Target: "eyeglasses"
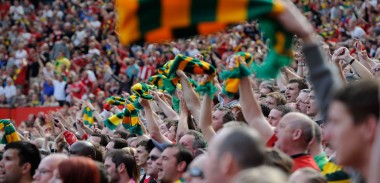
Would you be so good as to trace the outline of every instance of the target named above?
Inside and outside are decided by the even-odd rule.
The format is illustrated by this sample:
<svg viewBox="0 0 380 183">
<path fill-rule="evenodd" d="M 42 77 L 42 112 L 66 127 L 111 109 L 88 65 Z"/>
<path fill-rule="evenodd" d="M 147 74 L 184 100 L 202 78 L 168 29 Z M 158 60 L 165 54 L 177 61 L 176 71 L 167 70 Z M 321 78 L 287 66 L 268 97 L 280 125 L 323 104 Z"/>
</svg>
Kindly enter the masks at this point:
<svg viewBox="0 0 380 183">
<path fill-rule="evenodd" d="M 202 170 L 196 167 L 191 167 L 193 168 L 190 168 L 188 172 L 191 177 L 197 177 L 201 179 L 205 178 L 204 177 L 204 174 Z"/>
<path fill-rule="evenodd" d="M 36 174 L 40 174 L 43 175 L 48 173 L 52 173 L 53 171 L 52 170 L 48 170 L 40 169 L 42 170 L 36 169 Z"/>
<path fill-rule="evenodd" d="M 374 68 L 373 71 L 376 72 L 380 71 L 380 68 Z"/>
<path fill-rule="evenodd" d="M 151 155 L 153 156 L 150 156 L 147 158 L 153 161 L 155 161 L 160 157 L 157 156 Z"/>
</svg>

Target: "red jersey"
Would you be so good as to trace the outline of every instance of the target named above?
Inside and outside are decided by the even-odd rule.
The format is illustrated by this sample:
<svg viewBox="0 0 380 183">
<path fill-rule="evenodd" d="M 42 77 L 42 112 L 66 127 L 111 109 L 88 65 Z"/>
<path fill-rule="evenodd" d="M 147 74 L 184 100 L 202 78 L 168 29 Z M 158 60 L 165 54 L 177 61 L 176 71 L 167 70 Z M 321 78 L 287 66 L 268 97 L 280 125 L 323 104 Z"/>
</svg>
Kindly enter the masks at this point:
<svg viewBox="0 0 380 183">
<path fill-rule="evenodd" d="M 320 171 L 320 170 L 318 166 L 313 157 L 307 154 L 297 154 L 299 155 L 295 155 L 291 156 L 293 160 L 293 168 L 292 170 L 293 172 L 300 168 L 309 167 L 318 171 L 319 173 Z"/>
</svg>

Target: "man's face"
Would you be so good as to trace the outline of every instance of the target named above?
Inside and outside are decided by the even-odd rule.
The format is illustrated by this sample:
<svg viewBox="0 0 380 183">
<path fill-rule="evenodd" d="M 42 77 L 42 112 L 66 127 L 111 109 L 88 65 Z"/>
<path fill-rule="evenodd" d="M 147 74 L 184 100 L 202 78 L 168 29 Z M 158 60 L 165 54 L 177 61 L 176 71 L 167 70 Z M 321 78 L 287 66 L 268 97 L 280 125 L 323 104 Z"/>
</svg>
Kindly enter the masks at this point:
<svg viewBox="0 0 380 183">
<path fill-rule="evenodd" d="M 289 83 L 287 86 L 287 88 L 285 92 L 285 95 L 287 102 L 296 102 L 296 98 L 298 97 L 300 91 L 299 88 L 298 83 Z"/>
<path fill-rule="evenodd" d="M 106 149 L 107 152 L 112 152 L 110 151 L 114 150 L 114 143 L 115 142 L 111 141 L 107 144 Z"/>
<path fill-rule="evenodd" d="M 146 165 L 148 158 L 149 155 L 144 146 L 138 146 L 136 150 L 136 152 L 135 156 L 136 162 L 139 167 L 144 167 Z"/>
<path fill-rule="evenodd" d="M 268 117 L 268 121 L 272 126 L 277 127 L 278 124 L 282 116 L 282 112 L 276 109 L 272 109 L 269 114 Z"/>
<path fill-rule="evenodd" d="M 35 173 L 33 177 L 35 181 L 35 183 L 48 183 L 49 181 L 53 176 L 54 170 L 56 167 L 56 163 L 51 160 L 53 159 L 46 159 L 46 158 L 42 160 L 38 167 L 38 168 Z"/>
<path fill-rule="evenodd" d="M 108 156 L 105 160 L 104 165 L 107 170 L 108 174 L 111 178 L 111 182 L 118 182 L 120 180 L 120 176 L 116 166 L 115 163 L 113 163 L 111 158 L 109 157 Z"/>
<path fill-rule="evenodd" d="M 268 107 L 268 108 L 272 110 L 273 109 L 277 106 L 277 100 L 276 102 L 275 98 L 268 96 L 266 99 L 266 104 Z"/>
<path fill-rule="evenodd" d="M 175 126 L 171 126 L 168 131 L 169 132 L 167 132 L 163 135 L 168 138 L 170 141 L 174 141 L 176 136 L 176 127 Z"/>
<path fill-rule="evenodd" d="M 327 131 L 329 138 L 330 136 L 330 141 L 331 145 L 335 148 L 336 152 L 336 159 L 338 164 L 345 165 L 353 165 L 356 161 L 360 161 L 360 157 L 362 157 L 362 146 L 364 142 L 362 138 L 365 134 L 367 130 L 363 130 L 362 125 L 354 125 L 354 121 L 352 116 L 344 105 L 344 104 L 338 101 L 334 101 L 329 109 L 329 130 Z"/>
<path fill-rule="evenodd" d="M 225 113 L 226 112 L 219 110 L 217 110 L 213 112 L 212 117 L 212 126 L 215 131 L 219 131 L 223 126 L 223 117 Z"/>
<path fill-rule="evenodd" d="M 177 160 L 175 156 L 178 152 L 178 149 L 176 148 L 166 148 L 162 153 L 160 158 L 157 160 L 157 164 L 159 169 L 158 176 L 158 180 L 160 180 L 162 182 L 173 182 L 176 180 L 172 180 L 176 175 L 178 172 Z"/>
<path fill-rule="evenodd" d="M 277 140 L 275 144 L 275 147 L 281 150 L 286 153 L 287 153 L 288 149 L 287 151 L 288 144 L 293 142 L 293 137 L 292 137 L 294 130 L 292 127 L 291 123 L 290 125 L 290 121 L 287 117 L 286 119 L 286 114 L 280 121 L 278 125 L 275 129 L 275 133 L 277 137 Z"/>
<path fill-rule="evenodd" d="M 310 92 L 306 101 L 306 102 L 308 105 L 306 112 L 306 113 L 309 117 L 313 117 L 317 115 L 319 111 L 316 101 L 315 95 L 313 91 L 311 92 Z"/>
<path fill-rule="evenodd" d="M 147 174 L 157 179 L 159 170 L 157 163 L 158 158 L 160 158 L 161 154 L 161 152 L 156 148 L 154 148 L 149 155 L 149 157 L 147 163 Z"/>
<path fill-rule="evenodd" d="M 183 137 L 179 140 L 179 144 L 183 146 L 191 152 L 192 152 L 193 155 L 195 153 L 197 149 L 195 149 L 193 148 L 193 144 L 195 139 L 193 135 L 188 135 L 189 134 L 182 136 Z"/>
<path fill-rule="evenodd" d="M 22 176 L 22 168 L 23 167 L 19 166 L 19 151 L 16 149 L 8 149 L 4 152 L 2 160 L 0 162 L 0 183 L 19 182 L 19 181 Z"/>
<path fill-rule="evenodd" d="M 300 93 L 296 100 L 296 106 L 298 111 L 302 113 L 306 114 L 308 105 L 306 102 L 306 101 L 308 97 L 308 93 L 304 92 L 300 92 Z"/>
<path fill-rule="evenodd" d="M 211 140 L 207 150 L 208 152 L 208 157 L 207 161 L 205 165 L 205 173 L 209 182 L 212 183 L 224 182 L 225 177 L 223 173 L 222 173 L 220 160 L 218 154 L 218 149 L 220 142 L 220 136 L 216 136 L 216 138 L 214 138 Z"/>
</svg>

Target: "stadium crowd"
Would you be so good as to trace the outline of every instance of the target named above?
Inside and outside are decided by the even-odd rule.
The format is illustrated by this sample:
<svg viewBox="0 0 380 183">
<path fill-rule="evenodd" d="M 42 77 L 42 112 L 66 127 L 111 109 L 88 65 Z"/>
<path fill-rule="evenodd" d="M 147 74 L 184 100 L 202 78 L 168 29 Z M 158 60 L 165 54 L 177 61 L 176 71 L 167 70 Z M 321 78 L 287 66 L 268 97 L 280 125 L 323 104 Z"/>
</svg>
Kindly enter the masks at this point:
<svg viewBox="0 0 380 183">
<path fill-rule="evenodd" d="M 380 78 L 380 3 L 376 0 L 293 0 L 294 4 L 284 1 L 288 9 L 279 20 L 285 29 L 295 35 L 293 46 L 294 58 L 291 66 L 283 68 L 277 79 L 265 80 L 255 78 L 254 74 L 240 78 L 238 85 L 239 91 L 232 98 L 223 93 L 225 83 L 219 74 L 242 61 L 235 53 L 240 52 L 249 53 L 258 64 L 264 60 L 268 51 L 267 41 L 260 30 L 259 22 L 246 22 L 214 34 L 177 40 L 161 44 L 149 43 L 128 46 L 120 45 L 115 30 L 115 16 L 114 3 L 108 0 L 76 0 L 14 1 L 0 0 L 0 107 L 45 106 L 61 106 L 60 110 L 34 115 L 17 125 L 13 120 L 0 120 L 0 129 L 4 128 L 1 150 L 0 173 L 0 183 L 34 182 L 38 183 L 121 182 L 141 183 L 208 182 L 212 183 L 227 182 L 246 183 L 250 182 L 289 183 L 329 182 L 333 183 L 358 182 L 378 183 L 380 166 L 379 83 L 375 80 Z M 142 108 L 137 113 L 139 131 L 130 130 L 120 123 L 114 127 L 110 127 L 117 115 L 126 111 L 128 107 L 107 102 L 113 97 L 129 98 L 137 93 L 132 87 L 140 83 L 147 83 L 169 60 L 173 60 L 179 54 L 205 61 L 216 69 L 216 77 L 210 78 L 217 90 L 213 96 L 200 96 L 188 78 L 200 83 L 206 78 L 177 71 L 181 84 L 173 95 L 158 89 L 149 89 L 150 100 L 142 97 L 130 102 L 124 101 L 126 106 L 131 103 Z M 13 143 L 9 137 L 13 135 L 18 137 Z"/>
</svg>

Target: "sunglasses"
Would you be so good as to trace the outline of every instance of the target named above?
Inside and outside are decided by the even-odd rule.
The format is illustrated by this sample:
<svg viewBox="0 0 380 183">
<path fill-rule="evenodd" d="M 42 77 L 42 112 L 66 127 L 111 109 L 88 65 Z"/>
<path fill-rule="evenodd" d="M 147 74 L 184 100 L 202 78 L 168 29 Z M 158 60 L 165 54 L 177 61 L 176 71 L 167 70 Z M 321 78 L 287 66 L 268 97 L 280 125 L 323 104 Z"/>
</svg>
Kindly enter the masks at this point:
<svg viewBox="0 0 380 183">
<path fill-rule="evenodd" d="M 374 68 L 373 71 L 376 72 L 380 71 L 380 68 Z"/>
<path fill-rule="evenodd" d="M 156 156 L 152 156 L 154 155 L 150 156 L 147 158 L 153 161 L 155 161 L 160 157 Z"/>
<path fill-rule="evenodd" d="M 192 177 L 197 177 L 201 179 L 205 178 L 204 177 L 204 174 L 202 170 L 196 167 L 192 167 L 194 168 L 190 168 L 188 171 L 189 175 Z"/>
</svg>

